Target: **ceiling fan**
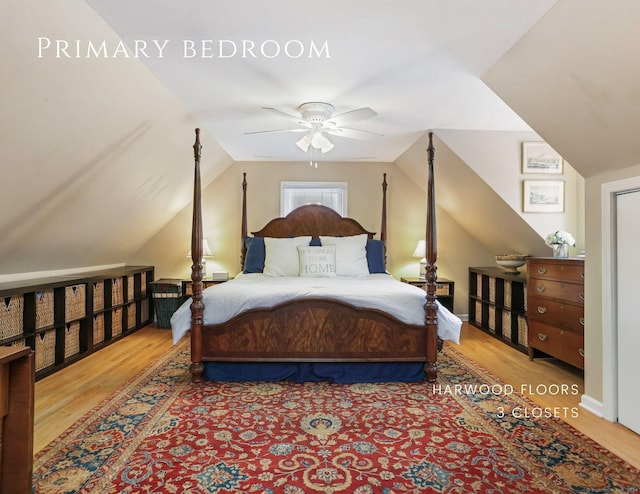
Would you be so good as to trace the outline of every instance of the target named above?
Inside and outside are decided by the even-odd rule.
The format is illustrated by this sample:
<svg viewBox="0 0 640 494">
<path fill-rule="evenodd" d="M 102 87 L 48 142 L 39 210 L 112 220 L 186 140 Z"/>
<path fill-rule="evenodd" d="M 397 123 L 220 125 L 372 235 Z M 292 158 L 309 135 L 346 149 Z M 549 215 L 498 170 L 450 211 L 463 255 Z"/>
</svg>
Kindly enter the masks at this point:
<svg viewBox="0 0 640 494">
<path fill-rule="evenodd" d="M 288 129 L 258 131 L 244 133 L 251 134 L 286 132 L 305 133 L 295 144 L 305 153 L 311 148 L 325 153 L 333 149 L 334 145 L 328 137 L 328 135 L 338 136 L 355 139 L 361 139 L 373 135 L 383 136 L 380 134 L 360 129 L 356 129 L 346 126 L 356 122 L 373 117 L 378 114 L 370 108 L 366 107 L 334 115 L 335 108 L 332 104 L 321 102 L 308 102 L 300 105 L 297 109 L 301 116 L 293 115 L 272 107 L 264 107 L 262 108 L 273 112 L 289 120 L 297 123 L 300 127 Z"/>
</svg>

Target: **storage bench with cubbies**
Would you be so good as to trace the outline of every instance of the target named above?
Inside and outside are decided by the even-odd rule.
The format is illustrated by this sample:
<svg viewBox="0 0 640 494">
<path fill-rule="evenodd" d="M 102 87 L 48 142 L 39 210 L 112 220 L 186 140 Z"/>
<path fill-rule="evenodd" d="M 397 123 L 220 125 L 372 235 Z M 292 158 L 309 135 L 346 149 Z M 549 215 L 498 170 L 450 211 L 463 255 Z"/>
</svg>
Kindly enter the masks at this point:
<svg viewBox="0 0 640 494">
<path fill-rule="evenodd" d="M 35 363 L 36 379 L 41 378 L 150 323 L 150 290 L 148 286 L 154 279 L 154 268 L 150 266 L 127 266 L 119 268 L 82 273 L 72 276 L 62 276 L 0 283 L 0 346 L 30 346 L 35 351 Z"/>
</svg>

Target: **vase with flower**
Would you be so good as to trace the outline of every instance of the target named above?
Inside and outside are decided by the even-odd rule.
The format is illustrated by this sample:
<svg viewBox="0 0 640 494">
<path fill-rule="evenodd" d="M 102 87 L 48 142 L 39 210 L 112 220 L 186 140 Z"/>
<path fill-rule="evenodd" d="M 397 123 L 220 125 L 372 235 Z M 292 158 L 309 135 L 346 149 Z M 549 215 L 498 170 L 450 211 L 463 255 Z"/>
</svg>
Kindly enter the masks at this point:
<svg viewBox="0 0 640 494">
<path fill-rule="evenodd" d="M 558 230 L 545 236 L 545 244 L 553 249 L 553 257 L 564 258 L 569 257 L 569 246 L 575 246 L 575 239 L 571 234 L 565 231 Z"/>
</svg>

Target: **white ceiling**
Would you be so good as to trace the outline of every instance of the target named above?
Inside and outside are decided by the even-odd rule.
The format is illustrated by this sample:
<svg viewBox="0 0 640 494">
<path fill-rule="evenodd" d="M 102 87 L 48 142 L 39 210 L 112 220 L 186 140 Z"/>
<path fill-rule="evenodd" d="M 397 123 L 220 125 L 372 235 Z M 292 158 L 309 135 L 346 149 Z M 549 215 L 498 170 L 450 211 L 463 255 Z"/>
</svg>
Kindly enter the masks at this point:
<svg viewBox="0 0 640 494">
<path fill-rule="evenodd" d="M 270 106 L 292 114 L 303 101 L 325 101 L 334 105 L 338 113 L 369 106 L 379 115 L 352 126 L 385 135 L 362 141 L 332 136 L 336 148 L 319 158 L 333 161 L 358 160 L 392 162 L 429 129 L 504 130 L 530 130 L 528 126 L 481 81 L 480 77 L 557 2 L 553 0 L 407 0 L 400 2 L 372 2 L 368 0 L 326 0 L 314 3 L 297 0 L 192 0 L 183 3 L 169 0 L 86 0 L 132 49 L 136 42 L 147 42 L 147 58 L 138 53 L 151 72 L 192 111 L 193 115 L 235 161 L 283 160 L 302 161 L 310 157 L 294 145 L 300 133 L 244 134 L 248 132 L 291 128 L 291 122 L 261 107 Z M 185 56 L 183 39 L 196 41 L 197 57 Z M 213 40 L 211 58 L 204 58 L 200 40 Z M 304 55 L 299 57 L 282 55 L 287 41 L 291 50 L 304 47 Z M 161 58 L 153 45 L 153 40 L 169 40 Z M 255 58 L 242 50 L 243 40 L 254 45 Z M 312 44 L 319 49 L 327 44 L 328 51 L 308 56 Z M 279 56 L 272 56 L 277 45 L 283 50 Z M 222 56 L 218 42 L 224 39 Z M 264 56 L 259 47 L 266 41 Z M 232 47 L 238 48 L 234 56 L 230 56 Z"/>
</svg>

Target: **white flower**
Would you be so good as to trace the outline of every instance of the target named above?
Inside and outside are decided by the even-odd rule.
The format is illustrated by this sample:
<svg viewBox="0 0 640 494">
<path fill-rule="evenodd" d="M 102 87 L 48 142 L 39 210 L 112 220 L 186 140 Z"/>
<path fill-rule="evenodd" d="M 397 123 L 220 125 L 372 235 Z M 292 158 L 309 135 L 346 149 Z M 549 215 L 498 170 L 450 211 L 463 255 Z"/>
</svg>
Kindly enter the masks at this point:
<svg viewBox="0 0 640 494">
<path fill-rule="evenodd" d="M 575 239 L 570 233 L 563 231 L 559 230 L 549 234 L 545 237 L 545 241 L 546 245 L 550 247 L 557 244 L 566 244 L 571 246 L 575 246 Z"/>
</svg>

